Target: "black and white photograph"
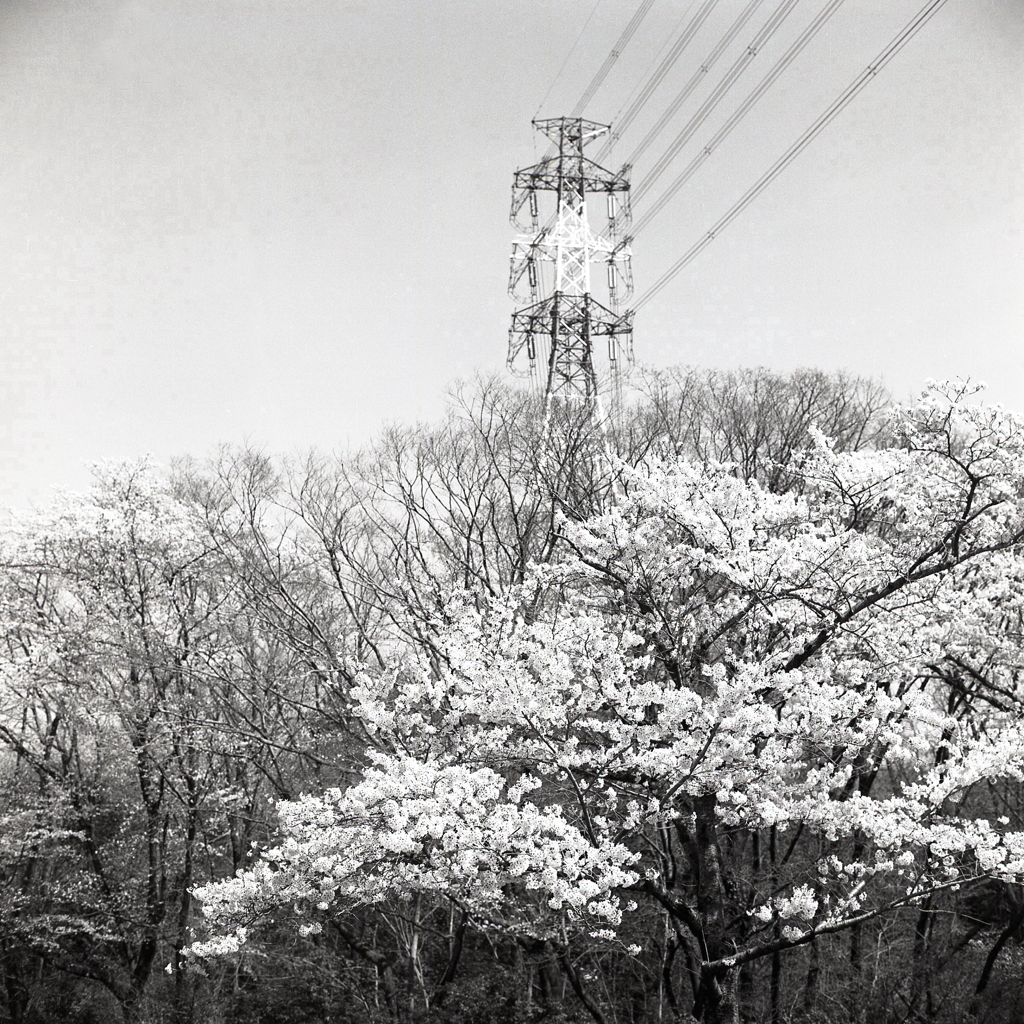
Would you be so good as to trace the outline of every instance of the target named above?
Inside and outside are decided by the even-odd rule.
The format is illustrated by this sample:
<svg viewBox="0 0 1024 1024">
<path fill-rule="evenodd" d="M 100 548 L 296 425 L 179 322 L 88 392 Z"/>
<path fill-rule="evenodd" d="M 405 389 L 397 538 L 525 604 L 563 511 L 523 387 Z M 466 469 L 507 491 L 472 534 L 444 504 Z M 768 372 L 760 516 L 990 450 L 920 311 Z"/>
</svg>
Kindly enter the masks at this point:
<svg viewBox="0 0 1024 1024">
<path fill-rule="evenodd" d="M 0 1024 L 1024 1024 L 1024 4 L 1019 0 L 0 0 Z"/>
</svg>

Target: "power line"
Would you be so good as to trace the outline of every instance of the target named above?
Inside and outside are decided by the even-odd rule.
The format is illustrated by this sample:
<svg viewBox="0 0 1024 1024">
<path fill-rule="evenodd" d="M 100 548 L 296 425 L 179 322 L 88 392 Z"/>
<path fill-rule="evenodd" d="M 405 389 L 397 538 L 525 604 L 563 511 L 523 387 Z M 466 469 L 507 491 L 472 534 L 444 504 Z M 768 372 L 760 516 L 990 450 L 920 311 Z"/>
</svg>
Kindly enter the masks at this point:
<svg viewBox="0 0 1024 1024">
<path fill-rule="evenodd" d="M 637 187 L 633 199 L 639 201 L 667 169 L 670 163 L 717 107 L 756 57 L 762 48 L 781 26 L 797 4 L 799 0 L 781 0 L 780 4 L 709 96 L 705 100 Z"/>
<path fill-rule="evenodd" d="M 636 11 L 603 63 L 572 111 L 571 117 L 580 116 L 609 73 L 617 60 L 639 27 L 655 0 L 643 0 L 640 6 Z"/>
<path fill-rule="evenodd" d="M 602 148 L 596 159 L 601 160 L 613 146 L 614 140 L 624 133 L 642 110 L 658 86 L 673 67 L 720 0 L 705 0 L 677 38 L 664 58 L 643 85 L 640 93 L 621 116 L 616 118 L 615 131 L 613 136 Z"/>
<path fill-rule="evenodd" d="M 664 40 L 645 68 L 643 74 L 634 85 L 611 120 L 611 124 L 617 123 L 622 113 L 634 99 L 637 93 L 644 84 L 653 67 L 661 61 L 663 55 L 673 42 L 697 3 L 697 0 L 688 0 L 685 11 L 681 15 L 676 22 L 671 33 Z"/>
<path fill-rule="evenodd" d="M 930 0 L 875 59 L 746 193 L 734 205 L 728 212 L 636 301 L 633 309 L 638 309 L 653 298 L 742 212 L 859 93 L 896 55 L 948 0 Z"/>
<path fill-rule="evenodd" d="M 632 167 L 642 154 L 646 151 L 704 78 L 712 69 L 726 49 L 764 0 L 750 0 L 695 73 L 691 77 L 665 110 L 656 123 L 630 155 L 625 162 Z"/>
<path fill-rule="evenodd" d="M 576 39 L 563 62 L 546 94 L 545 94 L 534 115 L 535 120 L 538 116 L 543 106 L 547 101 L 556 85 L 560 79 L 573 54 L 576 50 L 586 30 L 601 4 L 603 0 L 596 0 L 589 16 L 584 23 Z"/>
<path fill-rule="evenodd" d="M 764 78 L 744 100 L 711 139 L 706 143 L 683 171 L 634 225 L 634 234 L 643 229 L 665 206 L 710 156 L 810 42 L 845 0 L 830 0 L 826 5 L 780 58 Z"/>
</svg>

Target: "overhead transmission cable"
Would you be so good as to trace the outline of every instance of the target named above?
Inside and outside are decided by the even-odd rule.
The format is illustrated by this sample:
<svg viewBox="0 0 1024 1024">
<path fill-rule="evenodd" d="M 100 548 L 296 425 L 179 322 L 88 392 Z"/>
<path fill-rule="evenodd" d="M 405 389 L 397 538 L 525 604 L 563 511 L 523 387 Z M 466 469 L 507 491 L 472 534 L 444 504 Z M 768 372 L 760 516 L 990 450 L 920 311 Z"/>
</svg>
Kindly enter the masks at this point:
<svg viewBox="0 0 1024 1024">
<path fill-rule="evenodd" d="M 549 88 L 537 108 L 533 118 L 538 117 L 541 111 L 561 77 L 573 54 L 576 50 L 586 30 L 601 4 L 603 0 L 596 0 L 591 12 L 581 28 L 574 43 L 570 49 Z"/>
<path fill-rule="evenodd" d="M 678 60 L 720 0 L 704 0 L 704 2 L 685 26 L 665 56 L 643 84 L 639 93 L 626 110 L 615 118 L 615 131 L 597 155 L 598 163 L 610 150 L 616 141 L 629 127 L 644 107 L 654 92 Z"/>
<path fill-rule="evenodd" d="M 830 0 L 827 4 L 779 59 L 764 78 L 741 103 L 721 127 L 693 158 L 687 166 L 672 182 L 662 195 L 633 224 L 633 234 L 638 233 L 659 213 L 742 120 L 809 43 L 845 0 Z"/>
<path fill-rule="evenodd" d="M 636 161 L 653 143 L 683 104 L 711 70 L 726 49 L 764 0 L 750 0 L 699 67 L 675 97 L 644 138 L 633 151 L 625 162 L 629 165 L 635 165 Z"/>
<path fill-rule="evenodd" d="M 782 25 L 799 0 L 782 0 L 777 8 L 719 82 L 650 170 L 634 189 L 632 197 L 634 204 L 642 199 L 669 166 L 679 152 L 689 141 L 722 101 L 756 57 L 762 48 Z"/>
<path fill-rule="evenodd" d="M 615 63 L 639 27 L 655 0 L 642 0 L 641 4 L 625 28 L 572 111 L 571 117 L 579 117 L 607 77 Z"/>
<path fill-rule="evenodd" d="M 930 0 L 902 30 L 798 139 L 722 217 L 634 303 L 634 309 L 638 309 L 650 301 L 739 215 L 788 166 L 895 56 L 948 0 Z"/>
<path fill-rule="evenodd" d="M 698 0 L 688 0 L 685 9 L 674 25 L 671 33 L 667 36 L 645 68 L 641 77 L 634 85 L 610 121 L 612 125 L 617 124 L 622 113 L 633 100 L 640 89 L 646 83 L 647 77 L 651 71 L 662 59 L 665 53 L 673 43 L 678 32 L 687 21 Z"/>
</svg>

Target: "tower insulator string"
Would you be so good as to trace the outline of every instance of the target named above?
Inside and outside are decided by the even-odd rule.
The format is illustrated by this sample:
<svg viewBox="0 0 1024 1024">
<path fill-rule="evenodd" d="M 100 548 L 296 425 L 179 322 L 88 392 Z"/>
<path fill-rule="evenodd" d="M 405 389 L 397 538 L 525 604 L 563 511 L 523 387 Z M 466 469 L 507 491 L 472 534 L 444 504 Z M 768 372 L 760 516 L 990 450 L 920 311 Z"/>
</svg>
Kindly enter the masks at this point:
<svg viewBox="0 0 1024 1024">
<path fill-rule="evenodd" d="M 930 0 L 901 31 L 799 138 L 715 224 L 634 303 L 635 310 L 647 304 L 680 272 L 716 238 L 820 133 L 901 50 L 948 0 Z"/>
<path fill-rule="evenodd" d="M 634 199 L 638 200 L 643 197 L 666 170 L 680 150 L 686 145 L 726 96 L 765 45 L 782 25 L 799 0 L 782 0 L 776 9 L 711 93 L 704 101 L 652 168 L 637 186 L 634 192 Z"/>
<path fill-rule="evenodd" d="M 634 224 L 634 235 L 643 229 L 668 203 L 735 128 L 810 42 L 845 0 L 830 0 L 826 5 L 780 58 L 764 78 L 744 100 L 722 126 L 670 185 Z"/>
</svg>

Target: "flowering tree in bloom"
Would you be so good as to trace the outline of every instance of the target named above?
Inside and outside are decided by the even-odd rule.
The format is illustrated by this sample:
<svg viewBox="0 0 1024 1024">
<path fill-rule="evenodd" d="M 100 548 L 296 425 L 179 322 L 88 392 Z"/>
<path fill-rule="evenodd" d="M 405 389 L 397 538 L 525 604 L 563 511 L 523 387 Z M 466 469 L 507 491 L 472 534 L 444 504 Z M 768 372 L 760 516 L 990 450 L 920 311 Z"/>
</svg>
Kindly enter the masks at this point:
<svg viewBox="0 0 1024 1024">
<path fill-rule="evenodd" d="M 736 1019 L 736 982 L 744 968 L 981 879 L 1024 877 L 1024 834 L 994 814 L 979 793 L 983 783 L 1024 777 L 1024 737 L 1018 677 L 1024 580 L 1024 422 L 997 408 L 974 404 L 963 389 L 936 386 L 893 420 L 891 448 L 840 454 L 820 435 L 782 495 L 740 478 L 729 465 L 696 465 L 675 457 L 652 460 L 630 475 L 628 494 L 604 514 L 561 527 L 570 556 L 532 568 L 524 582 L 493 595 L 453 593 L 444 610 L 360 673 L 350 696 L 366 737 L 365 765 L 352 785 L 280 805 L 280 842 L 249 870 L 199 891 L 214 933 L 192 949 L 199 956 L 238 950 L 262 918 L 282 908 L 298 908 L 306 935 L 355 906 L 425 894 L 452 901 L 476 927 L 548 946 L 594 1019 L 607 1013 L 574 951 L 621 948 L 637 937 L 630 920 L 657 909 L 691 965 L 694 1016 L 712 1023 Z"/>
<path fill-rule="evenodd" d="M 224 655 L 223 588 L 210 566 L 196 516 L 172 496 L 152 465 L 144 462 L 98 465 L 89 495 L 63 495 L 48 509 L 20 516 L 3 538 L 2 622 L 0 626 L 0 772 L 4 782 L 3 880 L 18 891 L 17 900 L 5 900 L 1 934 L 29 960 L 19 974 L 31 978 L 31 964 L 43 962 L 71 976 L 97 983 L 113 996 L 128 1021 L 142 1019 L 144 998 L 162 944 L 182 946 L 191 898 L 200 814 L 219 780 L 213 779 L 204 732 L 194 720 L 203 717 L 201 673 Z M 28 986 L 9 966 L 7 975 Z"/>
<path fill-rule="evenodd" d="M 27 1012 L 31 997 L 44 995 L 34 980 L 44 967 L 84 982 L 118 1006 L 127 1022 L 147 1020 L 154 983 L 175 987 L 169 998 L 184 1006 L 192 996 L 183 972 L 166 981 L 160 971 L 187 942 L 194 884 L 229 863 L 242 864 L 251 840 L 237 820 L 260 821 L 261 774 L 271 779 L 274 762 L 257 742 L 260 710 L 276 668 L 251 626 L 232 581 L 211 547 L 197 511 L 177 498 L 154 465 L 141 462 L 99 464 L 89 493 L 63 495 L 48 509 L 22 515 L 5 531 L 0 549 L 0 778 L 0 954 L 12 1020 Z"/>
</svg>

